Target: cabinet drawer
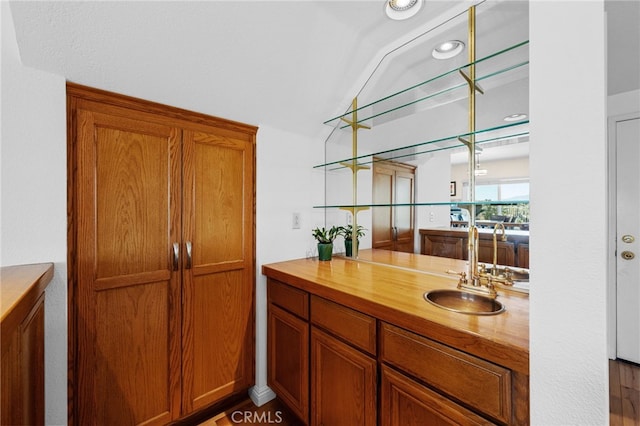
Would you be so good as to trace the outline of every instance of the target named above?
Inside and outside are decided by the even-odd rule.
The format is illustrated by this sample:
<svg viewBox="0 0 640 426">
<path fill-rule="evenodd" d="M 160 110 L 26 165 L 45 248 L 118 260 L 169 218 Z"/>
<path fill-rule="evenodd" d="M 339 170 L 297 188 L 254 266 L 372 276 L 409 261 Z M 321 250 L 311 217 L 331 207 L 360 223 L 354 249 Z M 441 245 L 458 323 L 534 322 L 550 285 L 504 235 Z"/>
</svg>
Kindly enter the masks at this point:
<svg viewBox="0 0 640 426">
<path fill-rule="evenodd" d="M 487 426 L 494 424 L 457 404 L 445 397 L 412 380 L 387 366 L 381 365 L 381 424 L 390 426 L 423 425 Z"/>
<path fill-rule="evenodd" d="M 359 349 L 374 355 L 376 354 L 376 319 L 364 314 L 351 309 L 316 296 L 312 296 L 311 301 L 311 322 L 320 327 L 343 339 Z"/>
<path fill-rule="evenodd" d="M 395 366 L 433 386 L 449 396 L 503 423 L 509 423 L 511 418 L 511 371 L 501 367 L 394 326 L 383 323 L 381 329 L 381 360 Z"/>
<path fill-rule="evenodd" d="M 309 319 L 309 294 L 306 292 L 287 285 L 268 277 L 267 283 L 268 297 L 268 301 L 304 319 Z"/>
</svg>

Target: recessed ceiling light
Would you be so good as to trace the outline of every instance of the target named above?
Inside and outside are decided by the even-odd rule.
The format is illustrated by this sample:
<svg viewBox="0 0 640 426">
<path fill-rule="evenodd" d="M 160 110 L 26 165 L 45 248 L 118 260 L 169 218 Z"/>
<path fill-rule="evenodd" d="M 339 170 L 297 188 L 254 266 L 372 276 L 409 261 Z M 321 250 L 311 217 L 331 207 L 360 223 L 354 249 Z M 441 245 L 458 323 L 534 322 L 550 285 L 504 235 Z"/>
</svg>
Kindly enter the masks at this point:
<svg viewBox="0 0 640 426">
<path fill-rule="evenodd" d="M 438 45 L 434 48 L 432 52 L 432 56 L 437 59 L 448 59 L 453 57 L 459 54 L 464 50 L 465 45 L 462 41 L 456 40 L 448 40 Z"/>
<path fill-rule="evenodd" d="M 404 20 L 409 18 L 415 15 L 419 11 L 422 6 L 423 0 L 388 0 L 386 2 L 385 11 L 388 17 L 394 20 Z"/>
<path fill-rule="evenodd" d="M 521 113 L 515 113 L 517 114 L 512 114 L 505 117 L 504 118 L 503 120 L 507 122 L 513 122 L 523 120 L 527 118 L 527 114 Z"/>
</svg>

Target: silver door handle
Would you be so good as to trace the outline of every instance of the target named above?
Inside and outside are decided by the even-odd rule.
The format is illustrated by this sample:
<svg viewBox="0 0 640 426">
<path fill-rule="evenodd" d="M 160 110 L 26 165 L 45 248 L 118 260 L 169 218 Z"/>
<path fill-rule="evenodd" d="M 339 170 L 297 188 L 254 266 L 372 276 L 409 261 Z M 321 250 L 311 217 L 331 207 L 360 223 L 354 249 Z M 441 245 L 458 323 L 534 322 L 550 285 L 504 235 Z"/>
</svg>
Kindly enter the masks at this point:
<svg viewBox="0 0 640 426">
<path fill-rule="evenodd" d="M 185 245 L 186 247 L 187 256 L 186 265 L 186 269 L 191 269 L 192 265 L 192 244 L 190 241 L 186 241 Z"/>
<path fill-rule="evenodd" d="M 173 271 L 177 271 L 179 268 L 179 254 L 180 248 L 179 244 L 177 242 L 173 243 Z"/>
</svg>

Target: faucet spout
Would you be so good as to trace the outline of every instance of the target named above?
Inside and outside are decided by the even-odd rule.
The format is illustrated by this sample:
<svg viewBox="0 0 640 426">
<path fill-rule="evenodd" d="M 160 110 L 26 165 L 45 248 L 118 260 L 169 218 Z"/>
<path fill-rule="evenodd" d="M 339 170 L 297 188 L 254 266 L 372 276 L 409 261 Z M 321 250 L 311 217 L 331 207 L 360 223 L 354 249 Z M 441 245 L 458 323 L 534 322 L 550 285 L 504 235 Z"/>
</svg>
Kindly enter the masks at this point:
<svg viewBox="0 0 640 426">
<path fill-rule="evenodd" d="M 507 241 L 505 228 L 503 222 L 500 222 L 495 224 L 493 232 L 493 269 L 492 271 L 495 275 L 497 272 L 497 233 L 498 229 L 501 229 L 502 233 L 501 241 Z"/>
</svg>

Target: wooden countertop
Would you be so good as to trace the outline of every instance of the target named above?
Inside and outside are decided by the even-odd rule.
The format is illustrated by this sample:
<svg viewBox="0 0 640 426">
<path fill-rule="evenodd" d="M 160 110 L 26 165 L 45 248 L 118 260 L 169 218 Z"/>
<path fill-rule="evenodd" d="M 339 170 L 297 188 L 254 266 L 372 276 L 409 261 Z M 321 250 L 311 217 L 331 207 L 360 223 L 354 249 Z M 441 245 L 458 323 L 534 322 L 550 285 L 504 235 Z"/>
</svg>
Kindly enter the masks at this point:
<svg viewBox="0 0 640 426">
<path fill-rule="evenodd" d="M 446 269 L 465 271 L 466 261 L 380 250 L 364 250 L 359 253 L 360 261 L 335 256 L 331 261 L 319 261 L 315 259 L 301 259 L 263 265 L 263 274 L 301 289 L 344 305 L 484 359 L 525 374 L 529 375 L 529 296 L 507 291 L 499 291 L 498 299 L 506 306 L 506 311 L 498 315 L 480 316 L 451 312 L 432 305 L 423 299 L 424 292 L 431 290 L 456 287 L 458 277 L 446 275 Z"/>
<path fill-rule="evenodd" d="M 19 313 L 29 309 L 33 306 L 53 277 L 53 269 L 54 267 L 52 263 L 24 265 L 2 267 L 0 270 L 0 307 L 2 328 L 2 332 L 20 324 L 11 324 L 13 316 L 20 317 Z"/>
</svg>

